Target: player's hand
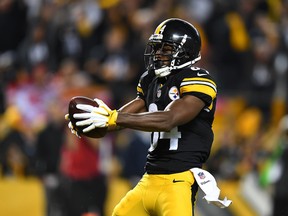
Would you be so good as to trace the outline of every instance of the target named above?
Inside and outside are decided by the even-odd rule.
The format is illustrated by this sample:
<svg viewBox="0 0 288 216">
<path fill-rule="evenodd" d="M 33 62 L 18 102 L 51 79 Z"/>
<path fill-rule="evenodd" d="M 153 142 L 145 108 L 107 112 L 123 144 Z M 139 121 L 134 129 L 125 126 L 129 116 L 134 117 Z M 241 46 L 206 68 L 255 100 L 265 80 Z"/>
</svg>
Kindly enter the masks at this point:
<svg viewBox="0 0 288 216">
<path fill-rule="evenodd" d="M 73 126 L 70 120 L 69 115 L 70 114 L 66 114 L 65 117 L 65 118 L 68 122 L 69 120 L 68 127 L 71 131 L 71 133 L 75 135 L 79 138 L 82 138 L 80 136 Z"/>
<path fill-rule="evenodd" d="M 96 128 L 99 128 L 108 127 L 109 130 L 114 129 L 117 125 L 116 126 L 116 121 L 118 116 L 118 112 L 115 110 L 111 110 L 102 100 L 95 98 L 94 100 L 98 103 L 99 107 L 95 107 L 90 105 L 84 104 L 80 104 L 76 105 L 77 109 L 79 109 L 85 112 L 86 113 L 77 113 L 72 116 L 76 119 L 83 119 L 78 121 L 76 123 L 77 126 L 88 126 L 82 130 L 84 133 L 88 132 Z"/>
</svg>

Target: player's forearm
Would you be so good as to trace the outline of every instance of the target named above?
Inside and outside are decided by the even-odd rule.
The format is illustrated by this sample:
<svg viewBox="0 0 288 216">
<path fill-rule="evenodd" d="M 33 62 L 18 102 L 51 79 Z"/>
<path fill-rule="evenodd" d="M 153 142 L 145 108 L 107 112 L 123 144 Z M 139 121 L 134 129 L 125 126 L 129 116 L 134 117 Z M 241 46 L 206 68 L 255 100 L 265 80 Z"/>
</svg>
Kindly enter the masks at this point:
<svg viewBox="0 0 288 216">
<path fill-rule="evenodd" d="M 145 131 L 169 131 L 175 126 L 172 119 L 171 118 L 169 111 L 161 111 L 159 112 L 148 112 L 136 114 L 131 113 L 119 112 L 118 117 L 116 122 L 118 126 L 133 129 Z"/>
<path fill-rule="evenodd" d="M 130 102 L 126 104 L 119 109 L 118 108 L 118 113 L 135 113 L 139 113 L 146 112 L 145 101 L 138 97 L 136 98 Z M 117 125 L 115 128 L 111 129 L 108 130 L 110 131 L 115 131 L 120 130 L 126 127 L 123 126 L 118 124 Z M 119 114 L 118 114 L 118 118 L 119 118 Z"/>
<path fill-rule="evenodd" d="M 118 110 L 119 112 L 134 113 L 138 113 L 147 111 L 146 109 L 144 100 L 138 97 L 133 100 L 129 102 L 123 106 L 119 109 Z"/>
</svg>

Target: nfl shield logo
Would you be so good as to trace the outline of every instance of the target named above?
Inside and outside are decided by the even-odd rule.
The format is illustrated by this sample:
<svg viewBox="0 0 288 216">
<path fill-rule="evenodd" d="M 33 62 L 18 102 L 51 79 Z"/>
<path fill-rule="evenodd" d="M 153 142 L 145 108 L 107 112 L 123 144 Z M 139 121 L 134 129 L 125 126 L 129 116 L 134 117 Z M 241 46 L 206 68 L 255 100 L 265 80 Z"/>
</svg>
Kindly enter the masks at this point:
<svg viewBox="0 0 288 216">
<path fill-rule="evenodd" d="M 204 179 L 205 178 L 205 174 L 203 172 L 199 172 L 198 175 L 200 179 Z"/>
</svg>

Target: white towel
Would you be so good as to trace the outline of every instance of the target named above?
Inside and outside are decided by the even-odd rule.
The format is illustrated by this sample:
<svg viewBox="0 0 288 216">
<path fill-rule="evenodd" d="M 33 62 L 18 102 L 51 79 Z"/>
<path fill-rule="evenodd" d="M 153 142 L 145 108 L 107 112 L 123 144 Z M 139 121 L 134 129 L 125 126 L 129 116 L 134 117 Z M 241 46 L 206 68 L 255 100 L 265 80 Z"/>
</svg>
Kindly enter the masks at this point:
<svg viewBox="0 0 288 216">
<path fill-rule="evenodd" d="M 193 174 L 196 181 L 202 191 L 204 192 L 205 196 L 203 197 L 208 203 L 209 204 L 211 203 L 221 208 L 225 208 L 229 206 L 232 202 L 232 201 L 227 199 L 227 197 L 224 198 L 224 200 L 220 200 L 219 197 L 220 193 L 220 189 L 217 186 L 216 180 L 215 180 L 214 176 L 207 171 L 199 168 L 194 168 L 190 169 Z"/>
</svg>

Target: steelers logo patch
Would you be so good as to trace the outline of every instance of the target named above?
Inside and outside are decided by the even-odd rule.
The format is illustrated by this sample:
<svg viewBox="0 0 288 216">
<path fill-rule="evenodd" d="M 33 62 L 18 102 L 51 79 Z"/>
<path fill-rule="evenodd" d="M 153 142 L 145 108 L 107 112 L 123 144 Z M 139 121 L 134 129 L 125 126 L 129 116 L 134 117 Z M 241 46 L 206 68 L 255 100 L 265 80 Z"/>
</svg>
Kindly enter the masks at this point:
<svg viewBox="0 0 288 216">
<path fill-rule="evenodd" d="M 170 99 L 174 101 L 174 100 L 179 99 L 179 93 L 177 87 L 173 86 L 174 87 L 171 87 L 169 91 L 169 95 Z"/>
</svg>

